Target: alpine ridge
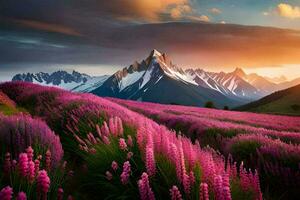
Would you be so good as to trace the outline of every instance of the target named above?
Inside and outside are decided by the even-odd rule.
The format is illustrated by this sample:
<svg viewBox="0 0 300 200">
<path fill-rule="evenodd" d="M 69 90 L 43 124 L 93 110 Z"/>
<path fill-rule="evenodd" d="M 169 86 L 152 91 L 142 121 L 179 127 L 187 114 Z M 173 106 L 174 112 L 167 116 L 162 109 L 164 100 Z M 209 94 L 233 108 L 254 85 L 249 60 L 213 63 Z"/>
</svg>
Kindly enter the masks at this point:
<svg viewBox="0 0 300 200">
<path fill-rule="evenodd" d="M 176 104 L 196 106 L 204 106 L 206 102 L 211 101 L 218 107 L 228 106 L 233 107 L 239 106 L 262 98 L 276 91 L 281 90 L 300 84 L 300 78 L 294 80 L 288 81 L 283 77 L 274 81 L 270 78 L 264 77 L 254 73 L 248 74 L 241 68 L 237 68 L 231 72 L 211 72 L 198 68 L 192 68 L 184 69 L 174 64 L 166 53 L 162 53 L 154 49 L 147 58 L 139 62 L 135 61 L 131 65 L 116 72 L 110 76 L 106 75 L 102 76 L 94 77 L 74 71 L 71 73 L 64 71 L 58 71 L 51 74 L 41 72 L 34 74 L 30 73 L 24 74 L 18 74 L 12 78 L 13 81 L 24 81 L 36 83 L 44 85 L 57 86 L 68 90 L 80 92 L 90 92 L 99 96 L 114 97 L 118 98 L 168 104 Z"/>
<path fill-rule="evenodd" d="M 80 73 L 74 70 L 70 73 L 60 70 L 62 71 L 58 71 L 51 73 L 46 73 L 42 72 L 36 73 L 30 73 L 16 74 L 12 79 L 12 81 L 23 81 L 35 83 L 43 85 L 54 86 L 63 88 L 67 90 L 83 92 L 88 92 L 93 89 L 98 87 L 105 81 L 107 77 L 106 75 L 97 77 L 92 77 L 86 74 Z"/>
</svg>

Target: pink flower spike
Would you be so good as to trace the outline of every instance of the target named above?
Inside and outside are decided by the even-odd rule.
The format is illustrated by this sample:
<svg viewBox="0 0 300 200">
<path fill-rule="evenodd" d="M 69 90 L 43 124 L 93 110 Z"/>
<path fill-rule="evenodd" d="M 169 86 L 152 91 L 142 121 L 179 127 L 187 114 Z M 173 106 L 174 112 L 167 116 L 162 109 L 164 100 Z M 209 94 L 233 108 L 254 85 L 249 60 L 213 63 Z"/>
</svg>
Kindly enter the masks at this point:
<svg viewBox="0 0 300 200">
<path fill-rule="evenodd" d="M 62 188 L 58 188 L 57 196 L 57 200 L 63 200 L 63 196 L 64 192 Z"/>
<path fill-rule="evenodd" d="M 120 138 L 119 141 L 119 146 L 121 150 L 127 150 L 127 146 L 126 142 L 124 138 Z"/>
<path fill-rule="evenodd" d="M 32 183 L 34 181 L 35 175 L 35 164 L 32 160 L 28 162 L 28 178 L 30 183 Z"/>
<path fill-rule="evenodd" d="M 27 200 L 27 197 L 25 193 L 23 192 L 19 192 L 17 197 L 16 200 Z"/>
<path fill-rule="evenodd" d="M 127 159 L 130 160 L 132 158 L 133 154 L 133 152 L 128 152 L 127 155 Z"/>
<path fill-rule="evenodd" d="M 0 199 L 3 200 L 11 200 L 12 198 L 13 193 L 13 189 L 10 187 L 8 186 L 4 188 L 0 191 Z"/>
<path fill-rule="evenodd" d="M 200 200 L 209 200 L 208 185 L 205 183 L 201 183 L 200 186 Z"/>
<path fill-rule="evenodd" d="M 115 171 L 117 171 L 118 167 L 118 163 L 115 161 L 113 161 L 111 165 L 112 169 Z"/>
<path fill-rule="evenodd" d="M 174 185 L 170 190 L 171 200 L 183 200 L 182 197 L 182 196 L 177 186 Z"/>
<path fill-rule="evenodd" d="M 108 126 L 106 122 L 104 122 L 102 128 L 101 126 L 101 130 L 104 136 L 109 136 L 109 130 Z"/>
<path fill-rule="evenodd" d="M 131 166 L 129 161 L 125 161 L 127 162 L 124 162 L 123 166 L 123 170 L 121 176 L 120 174 L 120 178 L 123 185 L 124 183 L 124 185 L 128 183 L 131 172 Z"/>
<path fill-rule="evenodd" d="M 106 145 L 110 144 L 109 138 L 107 136 L 103 136 L 102 139 L 105 145 L 106 143 Z"/>
<path fill-rule="evenodd" d="M 154 155 L 154 151 L 152 145 L 147 145 L 146 150 L 146 164 L 147 174 L 148 172 L 149 176 L 151 176 L 155 175 L 156 169 L 156 167 Z"/>
<path fill-rule="evenodd" d="M 99 137 L 100 139 L 102 136 L 102 134 L 100 128 L 98 124 L 96 124 L 96 130 Z"/>
<path fill-rule="evenodd" d="M 20 154 L 19 155 L 19 164 L 18 166 L 20 175 L 24 177 L 28 176 L 27 175 L 28 169 L 28 158 L 26 153 L 22 153 Z"/>
<path fill-rule="evenodd" d="M 110 181 L 111 179 L 112 181 L 113 175 L 110 173 L 112 172 L 106 171 L 106 179 Z"/>
<path fill-rule="evenodd" d="M 43 170 L 42 170 L 40 171 L 39 172 L 37 178 L 37 189 L 39 193 L 39 195 L 45 199 L 47 198 L 47 194 L 49 190 L 50 186 L 50 178 L 48 176 L 47 171 Z"/>
<path fill-rule="evenodd" d="M 34 151 L 30 145 L 26 150 L 27 155 L 28 157 L 28 161 L 32 161 L 33 157 L 34 153 L 33 155 Z"/>
<path fill-rule="evenodd" d="M 148 174 L 144 172 L 141 177 L 141 178 L 138 182 L 138 184 L 141 200 L 155 200 L 155 197 L 153 192 L 150 186 Z"/>
</svg>

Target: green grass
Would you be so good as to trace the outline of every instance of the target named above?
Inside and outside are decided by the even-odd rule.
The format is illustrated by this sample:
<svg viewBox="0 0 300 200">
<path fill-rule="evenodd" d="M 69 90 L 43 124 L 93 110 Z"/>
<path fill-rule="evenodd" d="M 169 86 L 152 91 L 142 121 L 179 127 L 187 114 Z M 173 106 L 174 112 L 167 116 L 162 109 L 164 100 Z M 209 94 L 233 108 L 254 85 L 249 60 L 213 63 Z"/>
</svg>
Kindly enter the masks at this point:
<svg viewBox="0 0 300 200">
<path fill-rule="evenodd" d="M 274 93 L 259 100 L 243 106 L 239 108 L 236 109 L 241 110 L 243 110 L 262 113 L 279 114 L 290 115 L 295 115 L 299 116 L 300 114 L 300 85 L 294 87 Z"/>
</svg>

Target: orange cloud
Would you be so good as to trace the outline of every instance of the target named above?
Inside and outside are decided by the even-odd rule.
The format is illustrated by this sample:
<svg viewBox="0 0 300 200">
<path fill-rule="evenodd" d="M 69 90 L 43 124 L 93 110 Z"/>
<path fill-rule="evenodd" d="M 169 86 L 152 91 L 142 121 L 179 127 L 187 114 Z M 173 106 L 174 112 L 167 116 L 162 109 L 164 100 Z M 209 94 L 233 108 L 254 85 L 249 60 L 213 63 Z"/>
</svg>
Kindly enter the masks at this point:
<svg viewBox="0 0 300 200">
<path fill-rule="evenodd" d="M 283 3 L 282 3 L 278 5 L 277 8 L 278 13 L 280 16 L 292 19 L 300 18 L 300 7 L 296 6 L 293 6 L 289 4 Z"/>
<path fill-rule="evenodd" d="M 184 4 L 182 5 L 178 5 L 170 10 L 170 14 L 171 18 L 175 19 L 179 19 L 183 17 L 187 14 L 190 14 L 192 11 L 192 7 L 191 9 L 190 5 Z"/>
<path fill-rule="evenodd" d="M 192 21 L 206 22 L 210 22 L 210 18 L 208 16 L 204 15 L 199 15 L 201 16 L 187 16 L 186 18 Z"/>
<path fill-rule="evenodd" d="M 150 21 L 154 22 L 156 21 L 160 21 L 162 15 L 164 14 L 173 15 L 173 17 L 180 17 L 182 13 L 189 11 L 190 7 L 189 8 L 190 2 L 189 0 L 121 0 L 123 1 L 115 0 L 111 0 L 109 1 L 105 1 L 105 3 L 99 3 L 99 11 L 120 19 L 126 19 L 137 20 Z"/>
<path fill-rule="evenodd" d="M 101 1 L 99 1 L 99 5 L 96 10 L 100 14 L 121 20 L 130 21 L 155 22 L 168 21 L 181 20 L 204 21 L 209 21 L 208 17 L 198 15 L 196 10 L 193 8 L 191 0 L 121 0 L 110 0 L 100 4 Z"/>
</svg>

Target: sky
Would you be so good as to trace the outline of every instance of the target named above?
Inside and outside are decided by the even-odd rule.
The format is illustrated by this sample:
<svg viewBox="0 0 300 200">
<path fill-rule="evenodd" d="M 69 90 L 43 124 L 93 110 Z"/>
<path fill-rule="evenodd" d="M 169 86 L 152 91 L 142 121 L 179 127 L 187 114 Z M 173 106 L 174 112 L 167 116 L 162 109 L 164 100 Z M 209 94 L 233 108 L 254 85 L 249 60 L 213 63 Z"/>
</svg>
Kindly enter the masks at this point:
<svg viewBox="0 0 300 200">
<path fill-rule="evenodd" d="M 300 77 L 300 32 L 300 0 L 160 0 L 42 0 L 2 0 L 0 4 L 0 80 L 9 80 L 13 74 L 24 72 L 51 72 L 57 70 L 76 70 L 93 75 L 110 74 L 133 63 L 135 60 L 139 61 L 147 57 L 152 49 L 156 49 L 169 55 L 175 64 L 185 68 L 201 68 L 211 71 L 230 71 L 237 67 L 241 67 L 247 72 L 255 72 L 268 76 L 277 76 L 284 75 L 290 79 Z"/>
</svg>

